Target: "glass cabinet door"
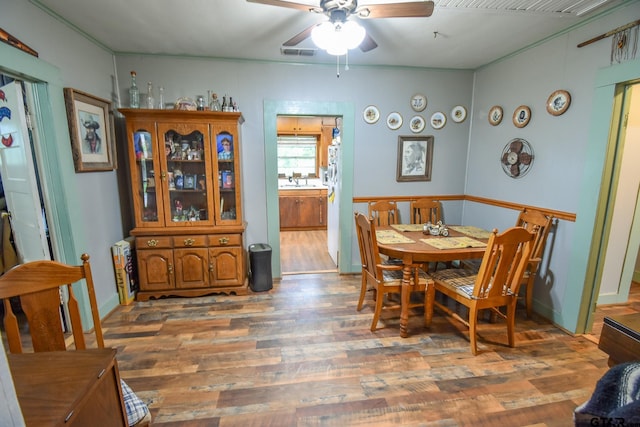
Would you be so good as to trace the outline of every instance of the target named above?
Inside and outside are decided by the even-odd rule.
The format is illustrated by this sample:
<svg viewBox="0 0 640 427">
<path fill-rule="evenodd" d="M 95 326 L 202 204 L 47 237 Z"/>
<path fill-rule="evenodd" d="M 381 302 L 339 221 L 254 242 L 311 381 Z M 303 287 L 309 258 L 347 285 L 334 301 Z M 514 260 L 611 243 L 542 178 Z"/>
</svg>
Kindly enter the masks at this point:
<svg viewBox="0 0 640 427">
<path fill-rule="evenodd" d="M 206 225 L 213 225 L 214 219 L 211 210 L 213 198 L 211 191 L 211 166 L 207 160 L 210 155 L 208 129 L 207 124 L 168 124 L 164 123 L 158 125 L 158 137 L 162 139 L 162 184 L 164 191 L 168 195 L 165 199 L 165 220 L 167 226 Z"/>
<path fill-rule="evenodd" d="M 157 166 L 156 142 L 153 123 L 149 123 L 148 125 L 140 127 L 133 132 L 133 148 L 135 155 L 135 163 L 133 167 L 133 181 L 132 185 L 138 190 L 134 192 L 134 198 L 133 203 L 139 207 L 136 210 L 141 217 L 136 218 L 136 223 L 143 227 L 148 226 L 157 226 L 162 218 L 163 207 L 162 202 L 162 196 L 158 194 L 157 189 L 156 173 L 160 173 Z"/>
<path fill-rule="evenodd" d="M 237 131 L 233 128 L 238 125 L 233 121 L 227 126 L 214 126 L 212 131 L 215 138 L 217 173 L 217 184 L 218 196 L 216 199 L 216 219 L 218 224 L 237 224 L 241 217 L 239 198 L 240 179 L 237 166 L 239 159 L 239 149 L 237 135 Z"/>
</svg>

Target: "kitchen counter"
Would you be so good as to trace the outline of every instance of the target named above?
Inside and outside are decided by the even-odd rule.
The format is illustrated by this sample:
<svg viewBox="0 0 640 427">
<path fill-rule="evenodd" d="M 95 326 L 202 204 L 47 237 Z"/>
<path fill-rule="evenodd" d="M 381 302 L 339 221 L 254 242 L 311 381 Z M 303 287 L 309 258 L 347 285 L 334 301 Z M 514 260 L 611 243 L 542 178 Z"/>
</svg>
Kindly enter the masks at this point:
<svg viewBox="0 0 640 427">
<path fill-rule="evenodd" d="M 319 179 L 310 179 L 306 180 L 302 177 L 297 185 L 295 182 L 290 182 L 287 180 L 279 180 L 278 185 L 278 191 L 301 190 L 325 190 L 328 188 L 327 185 L 323 185 Z"/>
</svg>

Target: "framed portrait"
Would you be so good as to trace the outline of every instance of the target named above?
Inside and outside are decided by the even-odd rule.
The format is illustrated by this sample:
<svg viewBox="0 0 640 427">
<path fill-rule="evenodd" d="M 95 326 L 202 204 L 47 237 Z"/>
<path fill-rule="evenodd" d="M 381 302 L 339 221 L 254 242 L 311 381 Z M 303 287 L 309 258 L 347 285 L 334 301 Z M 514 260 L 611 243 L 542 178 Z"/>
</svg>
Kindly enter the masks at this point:
<svg viewBox="0 0 640 427">
<path fill-rule="evenodd" d="M 216 135 L 216 137 L 218 160 L 233 160 L 234 154 L 234 146 L 233 135 L 227 132 L 222 132 Z"/>
<path fill-rule="evenodd" d="M 431 181 L 431 176 L 433 153 L 433 148 L 434 136 L 398 136 L 398 143 L 397 168 L 397 182 L 415 181 Z"/>
<path fill-rule="evenodd" d="M 74 164 L 76 172 L 112 171 L 117 167 L 117 163 L 113 130 L 113 113 L 110 107 L 110 102 L 81 91 L 70 88 L 65 88 L 64 93 Z"/>
</svg>

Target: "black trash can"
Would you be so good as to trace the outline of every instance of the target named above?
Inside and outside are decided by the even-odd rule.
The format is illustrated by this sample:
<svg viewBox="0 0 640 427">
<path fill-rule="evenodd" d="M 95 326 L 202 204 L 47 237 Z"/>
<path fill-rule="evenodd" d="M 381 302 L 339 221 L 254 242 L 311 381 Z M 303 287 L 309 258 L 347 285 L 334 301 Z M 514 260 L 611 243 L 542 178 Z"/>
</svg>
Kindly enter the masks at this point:
<svg viewBox="0 0 640 427">
<path fill-rule="evenodd" d="M 259 243 L 257 244 L 249 245 L 250 270 L 249 274 L 250 282 L 250 288 L 255 292 L 266 291 L 272 289 L 273 283 L 272 279 L 271 256 L 272 249 L 269 244 Z"/>
</svg>

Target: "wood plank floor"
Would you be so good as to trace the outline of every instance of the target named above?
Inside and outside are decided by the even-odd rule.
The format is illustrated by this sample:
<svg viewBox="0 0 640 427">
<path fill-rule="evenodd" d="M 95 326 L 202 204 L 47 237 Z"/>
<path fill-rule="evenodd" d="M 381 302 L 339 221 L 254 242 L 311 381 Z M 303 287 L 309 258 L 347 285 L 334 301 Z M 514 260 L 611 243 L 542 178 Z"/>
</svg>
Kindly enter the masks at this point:
<svg viewBox="0 0 640 427">
<path fill-rule="evenodd" d="M 327 230 L 305 230 L 301 231 L 280 231 L 280 242 L 281 268 L 282 274 L 333 272 L 338 269 L 330 256 L 327 247 Z"/>
<path fill-rule="evenodd" d="M 584 336 L 570 336 L 542 319 L 526 319 L 519 310 L 516 348 L 507 347 L 504 323 L 481 323 L 479 327 L 479 356 L 471 356 L 466 328 L 436 312 L 430 329 L 423 328 L 420 309 L 409 318 L 410 338 L 399 338 L 398 313 L 385 314 L 376 333 L 369 330 L 372 315 L 371 292 L 361 313 L 355 310 L 360 284 L 360 275 L 322 274 L 287 275 L 276 281 L 271 291 L 240 296 L 217 295 L 197 298 L 171 298 L 120 306 L 103 321 L 106 345 L 116 347 L 121 375 L 150 407 L 155 425 L 170 426 L 472 426 L 571 426 L 573 409 L 589 398 L 599 377 L 607 371 L 607 356 Z"/>
</svg>

